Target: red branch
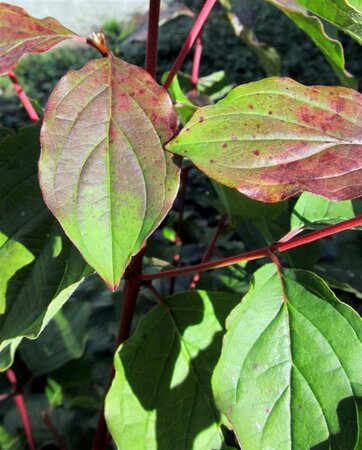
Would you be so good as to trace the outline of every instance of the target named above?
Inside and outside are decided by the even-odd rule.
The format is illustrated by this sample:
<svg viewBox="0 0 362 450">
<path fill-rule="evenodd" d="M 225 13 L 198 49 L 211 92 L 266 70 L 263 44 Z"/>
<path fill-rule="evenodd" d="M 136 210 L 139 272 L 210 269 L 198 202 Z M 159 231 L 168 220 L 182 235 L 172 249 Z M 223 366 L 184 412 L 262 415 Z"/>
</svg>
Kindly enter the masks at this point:
<svg viewBox="0 0 362 450">
<path fill-rule="evenodd" d="M 212 255 L 215 249 L 217 241 L 224 228 L 227 217 L 228 216 L 224 213 L 221 217 L 210 242 L 204 254 L 202 259 L 202 263 L 203 263 L 209 260 L 209 259 Z M 190 289 L 195 289 L 201 275 L 200 273 L 196 273 L 193 277 L 191 282 L 189 286 Z"/>
<path fill-rule="evenodd" d="M 142 267 L 143 256 L 147 246 L 144 245 L 140 252 L 133 258 L 126 271 L 124 288 L 123 291 L 123 303 L 120 322 L 116 342 L 116 348 L 128 338 L 130 334 L 132 322 L 135 310 L 137 297 L 140 289 L 140 282 L 139 278 L 141 273 Z M 93 443 L 92 450 L 104 450 L 107 448 L 108 432 L 104 412 L 104 406 L 102 406 Z M 115 374 L 114 366 L 112 366 L 106 390 L 108 392 Z"/>
<path fill-rule="evenodd" d="M 206 0 L 206 1 L 197 18 L 182 48 L 174 64 L 171 69 L 169 74 L 164 84 L 164 88 L 168 89 L 173 79 L 177 73 L 184 61 L 188 53 L 192 47 L 209 15 L 217 0 Z"/>
<path fill-rule="evenodd" d="M 203 48 L 202 35 L 203 27 L 202 27 L 196 40 L 195 50 L 194 55 L 192 70 L 191 77 L 191 81 L 194 86 L 195 90 L 196 90 L 199 77 L 199 73 L 202 54 Z M 203 4 L 205 4 L 205 0 L 203 2 Z M 197 94 L 197 92 L 194 93 Z"/>
<path fill-rule="evenodd" d="M 31 103 L 25 92 L 22 87 L 18 81 L 14 72 L 9 72 L 8 75 L 15 89 L 15 90 L 29 117 L 33 122 L 37 122 L 39 121 L 39 117 Z"/>
<path fill-rule="evenodd" d="M 6 372 L 9 381 L 12 387 L 13 393 L 13 397 L 17 406 L 18 411 L 22 422 L 26 437 L 30 450 L 36 450 L 36 447 L 28 414 L 26 407 L 24 398 L 19 387 L 14 371 L 9 368 Z"/>
<path fill-rule="evenodd" d="M 278 242 L 270 246 L 231 257 L 204 263 L 156 273 L 145 274 L 141 276 L 141 281 L 147 281 L 184 275 L 223 267 L 235 264 L 244 261 L 249 261 L 263 258 L 264 257 L 270 257 L 270 252 L 277 252 L 281 253 L 286 251 L 321 239 L 362 225 L 362 216 L 358 216 L 354 218 L 344 221 L 338 224 L 332 225 L 299 237 L 297 237 L 286 242 Z"/>
<path fill-rule="evenodd" d="M 196 88 L 198 82 L 199 76 L 199 72 L 200 66 L 203 47 L 201 35 L 201 31 L 200 34 L 197 39 L 196 42 L 194 55 L 192 71 L 191 76 L 191 81 L 195 88 Z"/>
<path fill-rule="evenodd" d="M 160 4 L 160 0 L 150 0 L 149 5 L 148 31 L 146 54 L 146 61 L 145 68 L 153 78 L 155 78 L 157 63 L 158 34 L 159 28 Z"/>
</svg>

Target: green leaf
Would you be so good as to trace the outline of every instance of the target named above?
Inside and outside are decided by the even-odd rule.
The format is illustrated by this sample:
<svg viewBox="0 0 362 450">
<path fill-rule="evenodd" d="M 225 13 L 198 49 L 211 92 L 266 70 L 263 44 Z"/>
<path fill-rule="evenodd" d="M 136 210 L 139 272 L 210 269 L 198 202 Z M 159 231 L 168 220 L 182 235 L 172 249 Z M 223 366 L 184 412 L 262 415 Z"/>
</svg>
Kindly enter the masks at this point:
<svg viewBox="0 0 362 450">
<path fill-rule="evenodd" d="M 62 386 L 54 380 L 48 377 L 47 381 L 47 385 L 45 389 L 45 393 L 49 403 L 52 406 L 58 406 L 62 405 L 63 401 L 63 397 Z"/>
<path fill-rule="evenodd" d="M 106 419 L 113 438 L 119 448 L 146 449 L 200 450 L 225 448 L 220 428 L 220 417 L 214 407 L 211 391 L 210 381 L 211 373 L 220 353 L 225 318 L 240 299 L 239 295 L 198 291 L 178 294 L 165 299 L 164 304 L 157 306 L 141 321 L 134 335 L 118 349 L 115 357 L 116 375 L 106 399 Z"/>
<path fill-rule="evenodd" d="M 179 80 L 179 76 L 176 75 L 173 79 L 169 87 L 168 91 L 172 99 L 175 103 L 175 109 L 180 117 L 180 121 L 184 124 L 191 118 L 193 114 L 197 109 L 198 107 L 191 102 L 185 94 L 182 89 Z M 162 77 L 162 84 L 168 78 L 169 72 L 166 72 Z"/>
<path fill-rule="evenodd" d="M 273 204 L 255 201 L 247 197 L 234 189 L 229 188 L 216 182 L 212 182 L 213 186 L 218 195 L 221 202 L 228 216 L 229 225 L 234 227 L 246 220 L 256 220 L 264 218 L 269 220 L 273 219 L 286 212 L 288 208 L 288 201 Z"/>
<path fill-rule="evenodd" d="M 86 327 L 90 316 L 91 308 L 88 303 L 83 303 L 78 302 L 65 305 L 54 317 L 43 332 L 36 341 L 24 340 L 19 349 L 21 356 L 34 376 L 39 376 L 52 371 L 61 366 L 70 360 L 80 358 L 84 352 L 86 341 Z"/>
<path fill-rule="evenodd" d="M 12 70 L 22 56 L 28 53 L 42 53 L 47 51 L 64 40 L 73 39 L 77 37 L 75 33 L 61 25 L 58 21 L 52 18 L 38 19 L 32 17 L 23 9 L 16 6 L 5 3 L 0 3 L 0 75 L 5 74 Z"/>
<path fill-rule="evenodd" d="M 0 143 L 1 143 L 3 139 L 9 135 L 14 133 L 14 131 L 10 129 L 3 127 L 0 126 Z"/>
<path fill-rule="evenodd" d="M 331 287 L 351 294 L 362 300 L 362 279 L 361 275 L 362 269 L 362 243 L 355 233 L 345 233 L 335 236 L 332 249 L 330 242 L 329 245 L 330 252 L 334 255 L 333 259 L 327 258 L 319 262 L 316 268 L 317 273 L 324 278 Z"/>
<path fill-rule="evenodd" d="M 0 372 L 4 371 L 12 365 L 14 358 L 16 350 L 22 340 L 22 337 L 17 338 L 11 339 L 10 343 L 6 344 L 1 350 L 0 348 Z"/>
<path fill-rule="evenodd" d="M 197 91 L 206 94 L 212 101 L 216 101 L 220 99 L 226 95 L 236 84 L 232 83 L 224 71 L 217 71 L 205 76 L 199 78 L 197 84 Z"/>
<path fill-rule="evenodd" d="M 169 151 L 189 158 L 207 175 L 222 184 L 237 189 L 242 193 L 256 200 L 267 202 L 278 202 L 305 190 L 334 200 L 345 200 L 362 196 L 361 172 L 362 166 L 362 96 L 356 91 L 341 87 L 305 86 L 287 78 L 270 78 L 243 85 L 232 90 L 227 97 L 217 104 L 199 108 L 179 134 L 165 146 Z"/>
<path fill-rule="evenodd" d="M 233 310 L 227 321 L 227 333 L 224 339 L 222 353 L 212 379 L 214 395 L 219 408 L 231 424 L 243 450 L 276 449 L 308 449 L 312 448 L 354 450 L 361 448 L 359 429 L 362 417 L 359 410 L 362 394 L 362 322 L 356 312 L 339 301 L 320 278 L 310 272 L 285 270 L 283 280 L 285 291 L 275 265 L 266 265 L 256 272 L 251 288 L 240 305 Z"/>
<path fill-rule="evenodd" d="M 299 4 L 328 21 L 344 32 L 348 34 L 362 45 L 362 4 L 361 0 L 297 0 Z"/>
<path fill-rule="evenodd" d="M 3 450 L 23 450 L 24 447 L 22 442 L 21 441 L 20 437 L 16 436 L 9 432 L 6 428 L 1 425 L 0 426 L 0 449 Z"/>
<path fill-rule="evenodd" d="M 353 203 L 352 201 L 345 201 L 337 202 L 331 201 L 323 197 L 308 193 L 303 193 L 299 198 L 292 211 L 291 218 L 291 228 L 294 229 L 302 227 L 309 228 L 315 228 L 321 225 L 331 224 L 336 223 L 342 220 L 346 220 L 352 218 L 356 215 Z"/>
<path fill-rule="evenodd" d="M 252 50 L 258 58 L 267 76 L 280 75 L 281 63 L 280 57 L 276 49 L 264 42 L 260 42 L 257 37 L 254 30 L 257 20 L 257 10 L 261 3 L 254 0 L 220 0 L 220 2 L 225 9 L 227 17 L 236 36 Z"/>
<path fill-rule="evenodd" d="M 0 263 L 1 270 L 0 285 L 0 349 L 2 362 L 0 369 L 3 370 L 11 363 L 15 349 L 23 336 L 35 338 L 61 307 L 80 283 L 89 270 L 79 254 L 62 232 L 59 226 L 46 207 L 42 199 L 37 176 L 37 164 L 39 156 L 39 124 L 19 130 L 18 134 L 11 134 L 0 143 Z"/>
<path fill-rule="evenodd" d="M 328 61 L 338 77 L 342 85 L 357 89 L 358 83 L 356 79 L 345 69 L 345 60 L 343 48 L 339 40 L 334 39 L 327 34 L 324 28 L 323 22 L 317 17 L 309 14 L 307 10 L 299 5 L 296 0 L 267 0 L 272 4 L 278 8 L 284 13 L 301 29 L 308 34 L 315 44 L 317 45 Z"/>
<path fill-rule="evenodd" d="M 71 71 L 62 78 L 50 96 L 46 109 L 42 131 L 42 152 L 40 162 L 40 183 L 46 203 L 89 264 L 98 272 L 112 290 L 116 289 L 123 273 L 133 255 L 139 252 L 146 238 L 154 231 L 171 207 L 178 189 L 179 179 L 179 168 L 170 154 L 164 152 L 162 144 L 170 139 L 177 129 L 177 118 L 167 92 L 155 82 L 146 71 L 114 57 L 110 57 L 91 61 L 79 71 Z"/>
</svg>

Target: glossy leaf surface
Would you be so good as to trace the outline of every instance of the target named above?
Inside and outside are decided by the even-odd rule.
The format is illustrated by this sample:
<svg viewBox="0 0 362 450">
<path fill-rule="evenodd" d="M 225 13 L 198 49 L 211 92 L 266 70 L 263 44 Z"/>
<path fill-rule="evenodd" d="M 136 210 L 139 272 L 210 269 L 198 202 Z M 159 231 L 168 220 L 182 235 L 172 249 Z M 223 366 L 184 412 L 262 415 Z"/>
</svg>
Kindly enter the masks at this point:
<svg viewBox="0 0 362 450">
<path fill-rule="evenodd" d="M 37 165 L 40 151 L 39 138 L 39 125 L 34 125 L 20 130 L 17 134 L 11 134 L 0 143 L 0 264 L 1 268 L 0 287 L 0 352 L 2 361 L 7 361 L 1 365 L 1 370 L 10 363 L 16 347 L 23 336 L 36 337 L 61 307 L 90 270 L 67 238 L 44 204 L 38 184 Z"/>
<path fill-rule="evenodd" d="M 316 16 L 312 15 L 304 8 L 298 4 L 296 0 L 267 0 L 282 11 L 301 29 L 308 34 L 313 41 L 318 47 L 331 65 L 343 86 L 357 88 L 358 84 L 357 80 L 345 69 L 345 61 L 343 48 L 339 40 L 330 37 L 326 32 L 322 21 Z"/>
<path fill-rule="evenodd" d="M 233 310 L 227 321 L 227 333 L 224 339 L 222 354 L 214 373 L 212 382 L 217 405 L 233 427 L 243 450 L 286 449 L 332 449 L 357 450 L 361 445 L 359 433 L 361 418 L 358 408 L 362 394 L 362 323 L 357 313 L 339 301 L 320 278 L 310 272 L 285 270 L 285 294 L 276 267 L 267 264 L 256 273 L 250 290 L 240 305 Z"/>
<path fill-rule="evenodd" d="M 336 26 L 344 32 L 349 34 L 362 45 L 362 4 L 361 0 L 297 0 L 299 4 L 300 4 L 314 13 Z"/>
<path fill-rule="evenodd" d="M 199 108 L 177 137 L 166 146 L 168 150 L 191 159 L 206 174 L 220 183 L 237 189 L 242 193 L 254 199 L 266 202 L 276 202 L 292 196 L 302 191 L 309 191 L 336 200 L 351 199 L 362 195 L 362 96 L 358 92 L 345 88 L 326 87 L 322 86 L 306 87 L 290 79 L 270 78 L 237 87 L 230 92 L 226 98 L 215 105 Z"/>
<path fill-rule="evenodd" d="M 172 137 L 177 127 L 177 119 L 167 92 L 156 83 L 146 71 L 114 57 L 91 61 L 79 71 L 70 72 L 62 78 L 51 95 L 47 105 L 41 134 L 42 152 L 40 163 L 40 183 L 46 203 L 89 264 L 100 274 L 110 288 L 114 290 L 132 256 L 139 251 L 145 239 L 157 227 L 172 205 L 179 184 L 179 169 L 172 156 L 164 151 L 162 145 Z"/>
<path fill-rule="evenodd" d="M 23 9 L 19 7 L 5 3 L 0 3 L 0 75 L 5 74 L 12 70 L 22 56 L 28 53 L 42 53 L 47 51 L 54 46 L 65 40 L 75 38 L 77 35 L 62 25 L 56 20 L 52 18 L 39 19 L 32 17 Z"/>
<path fill-rule="evenodd" d="M 323 197 L 308 193 L 303 193 L 298 199 L 292 211 L 291 218 L 291 228 L 293 229 L 301 227 L 308 228 L 315 228 L 322 225 L 331 224 L 352 218 L 361 213 L 361 206 L 358 201 L 349 201 L 333 202 Z"/>
<path fill-rule="evenodd" d="M 230 294 L 199 291 L 182 293 L 165 299 L 165 303 L 154 308 L 140 323 L 134 335 L 118 349 L 115 357 L 116 375 L 106 400 L 106 419 L 113 438 L 119 448 L 158 450 L 189 450 L 226 449 L 220 427 L 220 417 L 213 404 L 210 382 L 211 374 L 221 351 L 221 343 L 226 317 L 240 299 L 239 294 Z"/>
</svg>

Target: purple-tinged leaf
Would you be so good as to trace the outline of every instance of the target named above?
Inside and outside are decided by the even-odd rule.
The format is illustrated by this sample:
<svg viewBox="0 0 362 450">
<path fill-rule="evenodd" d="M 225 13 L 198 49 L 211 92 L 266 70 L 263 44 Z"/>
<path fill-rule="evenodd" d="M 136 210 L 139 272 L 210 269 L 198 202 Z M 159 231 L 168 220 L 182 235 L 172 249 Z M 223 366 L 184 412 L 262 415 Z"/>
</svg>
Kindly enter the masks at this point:
<svg viewBox="0 0 362 450">
<path fill-rule="evenodd" d="M 139 251 L 144 241 L 160 223 L 173 203 L 179 184 L 179 169 L 172 155 L 164 151 L 162 145 L 173 136 L 177 128 L 177 118 L 167 92 L 155 82 L 146 71 L 114 57 L 91 61 L 79 71 L 70 72 L 62 78 L 51 95 L 46 108 L 41 138 L 42 152 L 40 163 L 40 182 L 46 204 L 60 222 L 67 234 L 78 248 L 86 260 L 102 277 L 111 289 L 116 289 L 123 273 L 132 256 Z"/>
<path fill-rule="evenodd" d="M 266 202 L 276 202 L 290 197 L 302 191 L 308 191 L 335 200 L 346 200 L 362 196 L 362 96 L 358 92 L 345 88 L 317 86 L 306 87 L 290 79 L 270 78 L 264 80 L 240 86 L 231 91 L 228 96 L 217 104 L 198 109 L 177 137 L 167 145 L 167 149 L 175 153 L 189 158 L 210 177 L 227 186 L 235 188 L 249 197 Z"/>
<path fill-rule="evenodd" d="M 42 53 L 47 51 L 54 46 L 65 40 L 69 39 L 78 38 L 76 34 L 62 25 L 56 20 L 52 18 L 39 19 L 32 17 L 23 9 L 19 7 L 5 3 L 0 3 L 0 75 L 5 74 L 13 69 L 23 55 L 29 53 Z"/>
</svg>

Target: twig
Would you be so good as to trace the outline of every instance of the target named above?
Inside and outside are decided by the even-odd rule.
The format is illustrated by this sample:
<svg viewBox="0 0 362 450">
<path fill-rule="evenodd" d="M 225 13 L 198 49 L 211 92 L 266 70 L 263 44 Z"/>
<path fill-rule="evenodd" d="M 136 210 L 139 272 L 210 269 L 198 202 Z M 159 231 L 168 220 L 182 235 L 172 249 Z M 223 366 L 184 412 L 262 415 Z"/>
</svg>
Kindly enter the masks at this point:
<svg viewBox="0 0 362 450">
<path fill-rule="evenodd" d="M 26 437 L 30 450 L 36 450 L 35 442 L 33 436 L 32 429 L 27 410 L 24 398 L 17 381 L 16 375 L 12 369 L 8 369 L 6 372 L 9 381 L 12 387 L 13 393 L 13 397 L 16 404 L 22 422 Z"/>
<path fill-rule="evenodd" d="M 195 90 L 196 89 L 199 77 L 199 72 L 202 54 L 203 47 L 201 35 L 202 30 L 196 41 L 194 56 L 192 70 L 191 77 L 191 81 L 194 86 Z"/>
<path fill-rule="evenodd" d="M 164 88 L 168 89 L 173 79 L 177 73 L 184 61 L 188 53 L 192 47 L 200 32 L 209 15 L 217 0 L 206 0 L 206 1 L 197 18 L 182 48 L 173 66 L 172 67 L 166 80 L 164 83 Z"/>
<path fill-rule="evenodd" d="M 39 121 L 39 117 L 29 99 L 19 82 L 14 72 L 10 72 L 9 71 L 8 76 L 12 83 L 19 98 L 27 113 L 29 117 L 33 122 L 37 122 Z"/>
<path fill-rule="evenodd" d="M 263 258 L 269 256 L 270 252 L 283 252 L 321 239 L 362 225 L 362 216 L 359 216 L 342 222 L 338 224 L 332 225 L 299 237 L 297 237 L 286 242 L 279 242 L 271 245 L 271 246 L 248 252 L 235 256 L 199 264 L 156 273 L 145 274 L 141 276 L 141 281 L 150 281 L 156 279 L 166 278 L 184 275 L 223 267 L 235 264 L 244 261 L 249 261 Z"/>
<path fill-rule="evenodd" d="M 78 39 L 79 42 L 84 42 L 89 45 L 97 49 L 103 57 L 108 57 L 112 55 L 107 46 L 106 38 L 104 34 L 105 33 L 99 32 L 101 33 L 95 33 L 93 32 L 91 37 Z"/>
<path fill-rule="evenodd" d="M 149 3 L 148 33 L 147 41 L 146 56 L 146 63 L 145 65 L 146 69 L 153 78 L 155 78 L 157 63 L 158 34 L 159 27 L 160 5 L 160 0 L 150 0 Z"/>
<path fill-rule="evenodd" d="M 195 92 L 195 96 L 197 93 L 197 85 L 199 77 L 199 73 L 203 47 L 202 37 L 203 27 L 202 27 L 197 37 L 196 42 L 194 56 L 192 70 L 191 77 L 191 81 L 194 86 Z M 203 2 L 203 4 L 205 4 L 205 0 Z"/>
<path fill-rule="evenodd" d="M 45 423 L 54 437 L 56 443 L 60 450 L 67 450 L 67 447 L 64 442 L 58 431 L 54 425 L 53 421 L 52 421 L 50 413 L 48 409 L 44 411 L 43 412 L 42 416 Z"/>
<path fill-rule="evenodd" d="M 145 287 L 153 294 L 156 299 L 158 303 L 163 305 L 164 303 L 163 299 L 161 295 L 158 291 L 151 283 L 147 283 L 146 285 L 145 283 Z"/>
<path fill-rule="evenodd" d="M 220 220 L 216 228 L 209 244 L 202 258 L 202 263 L 203 263 L 209 260 L 209 259 L 212 255 L 215 249 L 217 241 L 224 228 L 227 217 L 227 214 L 223 214 L 220 218 Z M 195 289 L 199 280 L 200 280 L 201 273 L 196 273 L 193 277 L 189 286 L 189 289 Z"/>
</svg>

